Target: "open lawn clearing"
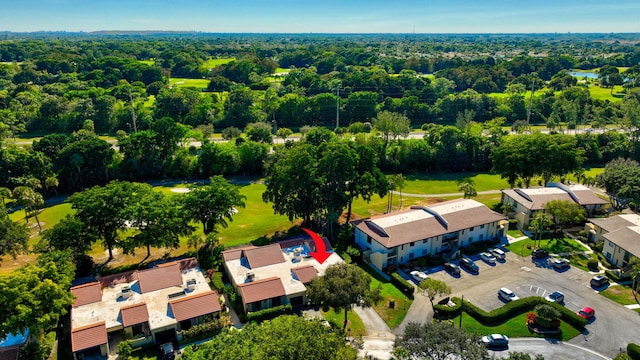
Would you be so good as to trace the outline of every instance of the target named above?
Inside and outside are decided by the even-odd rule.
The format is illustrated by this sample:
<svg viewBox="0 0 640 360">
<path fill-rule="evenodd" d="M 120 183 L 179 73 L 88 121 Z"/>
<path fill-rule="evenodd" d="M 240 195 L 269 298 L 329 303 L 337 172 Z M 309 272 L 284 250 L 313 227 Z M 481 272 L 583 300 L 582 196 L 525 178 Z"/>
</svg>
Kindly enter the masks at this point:
<svg viewBox="0 0 640 360">
<path fill-rule="evenodd" d="M 367 335 L 365 327 L 362 321 L 359 317 L 353 310 L 349 310 L 347 316 L 348 321 L 346 329 L 346 333 L 352 336 L 365 336 Z M 333 326 L 337 328 L 342 329 L 343 324 L 344 320 L 344 310 L 337 311 L 333 309 L 329 309 L 328 311 L 321 310 L 322 313 L 326 320 L 330 322 Z"/>
<path fill-rule="evenodd" d="M 577 253 L 579 254 L 574 254 L 567 257 L 570 261 L 572 266 L 576 267 L 586 272 L 589 272 L 590 270 L 587 265 L 588 261 L 592 259 L 598 260 L 597 255 L 592 253 L 593 254 L 587 254 Z"/>
<path fill-rule="evenodd" d="M 509 187 L 508 183 L 505 179 L 501 179 L 500 175 L 484 173 L 443 173 L 441 174 L 410 174 L 404 175 L 405 179 L 404 187 L 402 188 L 402 192 L 406 193 L 425 194 L 433 194 L 462 193 L 459 189 L 459 182 L 468 179 L 473 180 L 477 192 L 481 191 L 496 190 Z M 398 187 L 395 191 L 400 191 Z"/>
<path fill-rule="evenodd" d="M 623 305 L 627 305 L 638 304 L 635 299 L 630 285 L 616 285 L 612 286 L 610 285 L 604 290 L 599 293 L 601 295 L 619 304 Z"/>
<path fill-rule="evenodd" d="M 405 295 L 389 281 L 380 276 L 377 272 L 367 265 L 364 264 L 360 266 L 371 275 L 372 279 L 371 284 L 371 288 L 381 287 L 381 294 L 383 299 L 377 304 L 373 305 L 373 308 L 376 312 L 391 329 L 395 328 L 400 325 L 402 321 L 405 317 L 413 301 Z M 389 306 L 392 301 L 394 302 L 394 309 Z"/>
<path fill-rule="evenodd" d="M 608 100 L 614 102 L 621 101 L 624 96 L 623 90 L 622 86 L 617 85 L 613 87 L 613 94 L 610 88 L 604 88 L 597 85 L 589 85 L 589 91 L 593 99 L 604 100 Z"/>
<path fill-rule="evenodd" d="M 144 107 L 146 108 L 150 108 L 154 106 L 155 102 L 155 95 L 149 95 L 147 98 L 147 99 L 143 104 Z"/>
<path fill-rule="evenodd" d="M 518 229 L 509 229 L 507 233 L 509 235 L 514 238 L 519 238 L 526 235 L 520 230 Z"/>
<path fill-rule="evenodd" d="M 482 324 L 468 314 L 463 313 L 462 320 L 462 326 L 467 332 L 476 334 L 480 336 L 491 334 L 504 334 L 511 338 L 526 337 L 537 337 L 541 338 L 550 337 L 540 334 L 530 332 L 526 324 L 526 316 L 527 312 L 516 316 L 501 324 L 493 326 L 487 326 Z M 580 334 L 581 332 L 573 327 L 562 321 L 560 326 L 561 334 L 559 337 L 563 342 L 569 340 Z M 458 325 L 459 317 L 452 320 L 456 326 Z"/>
<path fill-rule="evenodd" d="M 198 89 L 205 89 L 208 87 L 210 80 L 206 79 L 199 79 L 177 78 L 171 78 L 169 84 L 170 87 L 187 88 L 191 87 Z"/>
<path fill-rule="evenodd" d="M 203 67 L 204 65 L 207 69 L 211 69 L 216 67 L 236 60 L 236 58 L 231 57 L 233 58 L 221 58 L 209 59 L 205 61 Z"/>
<path fill-rule="evenodd" d="M 139 63 L 145 64 L 151 66 L 153 66 L 155 64 L 155 60 L 153 59 L 148 59 L 146 60 L 138 60 Z"/>
</svg>

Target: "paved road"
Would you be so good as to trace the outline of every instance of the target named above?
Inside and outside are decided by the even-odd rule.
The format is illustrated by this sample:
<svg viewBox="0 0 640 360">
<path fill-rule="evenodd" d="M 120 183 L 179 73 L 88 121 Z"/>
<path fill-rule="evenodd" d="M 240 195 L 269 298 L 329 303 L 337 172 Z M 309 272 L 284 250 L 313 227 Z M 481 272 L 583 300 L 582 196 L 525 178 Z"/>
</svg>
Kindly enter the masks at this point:
<svg viewBox="0 0 640 360">
<path fill-rule="evenodd" d="M 546 359 L 581 360 L 610 360 L 611 358 L 585 348 L 568 343 L 559 342 L 551 339 L 529 338 L 518 338 L 516 339 L 510 339 L 509 349 L 502 351 L 491 351 L 489 352 L 497 358 L 507 358 L 510 352 L 522 352 L 534 355 L 541 355 Z"/>
<path fill-rule="evenodd" d="M 521 297 L 530 296 L 544 296 L 554 291 L 562 291 L 565 295 L 565 306 L 574 312 L 588 305 L 596 310 L 596 318 L 587 326 L 584 334 L 568 341 L 569 344 L 577 345 L 613 358 L 630 342 L 637 342 L 640 338 L 640 314 L 597 294 L 588 284 L 592 274 L 572 267 L 562 272 L 555 271 L 545 260 L 533 262 L 531 258 L 524 258 L 507 251 L 506 261 L 492 266 L 480 260 L 476 261 L 480 268 L 480 272 L 477 276 L 464 271 L 460 277 L 456 278 L 443 271 L 439 271 L 431 274 L 433 278 L 446 281 L 452 289 L 452 296 L 463 296 L 487 312 L 505 304 L 497 296 L 497 290 L 501 287 L 508 287 Z"/>
</svg>

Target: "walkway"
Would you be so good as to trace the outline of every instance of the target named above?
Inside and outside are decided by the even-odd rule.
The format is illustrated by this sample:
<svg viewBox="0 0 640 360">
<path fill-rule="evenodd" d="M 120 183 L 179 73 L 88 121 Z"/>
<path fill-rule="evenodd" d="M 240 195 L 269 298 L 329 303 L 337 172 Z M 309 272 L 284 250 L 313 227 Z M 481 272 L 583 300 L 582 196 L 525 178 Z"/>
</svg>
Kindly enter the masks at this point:
<svg viewBox="0 0 640 360">
<path fill-rule="evenodd" d="M 450 197 L 459 196 L 464 196 L 463 192 L 450 193 L 428 194 L 422 194 L 408 193 L 392 190 L 391 192 L 396 195 L 411 197 L 428 198 Z M 477 192 L 478 195 L 493 194 L 500 194 L 502 190 L 489 190 L 487 191 L 481 191 Z"/>
<path fill-rule="evenodd" d="M 363 346 L 361 350 L 359 350 L 359 357 L 364 358 L 369 356 L 375 359 L 383 360 L 387 360 L 391 359 L 391 353 L 393 349 L 393 344 L 395 339 L 395 335 L 391 333 L 391 330 L 378 314 L 371 307 L 365 308 L 360 306 L 356 306 L 352 308 L 356 314 L 360 317 L 366 329 L 367 335 L 362 338 L 363 342 Z"/>
</svg>

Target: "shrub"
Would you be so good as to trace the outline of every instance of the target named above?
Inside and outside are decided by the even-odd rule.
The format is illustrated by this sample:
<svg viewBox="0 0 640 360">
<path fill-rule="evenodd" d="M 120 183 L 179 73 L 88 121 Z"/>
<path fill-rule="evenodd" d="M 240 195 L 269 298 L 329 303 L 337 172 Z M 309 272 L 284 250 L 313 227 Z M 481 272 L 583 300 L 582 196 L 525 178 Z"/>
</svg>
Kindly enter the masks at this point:
<svg viewBox="0 0 640 360">
<path fill-rule="evenodd" d="M 594 271 L 598 269 L 598 264 L 599 264 L 598 260 L 592 258 L 588 260 L 587 264 L 587 268 L 592 271 Z"/>
<path fill-rule="evenodd" d="M 219 318 L 202 324 L 195 325 L 187 330 L 183 330 L 182 333 L 184 340 L 189 340 L 200 339 L 206 337 L 211 337 L 219 334 L 226 324 L 226 320 Z"/>
<path fill-rule="evenodd" d="M 290 314 L 292 313 L 292 308 L 291 304 L 287 304 L 278 306 L 257 311 L 248 313 L 247 316 L 247 320 L 250 321 L 260 322 L 262 321 L 271 319 L 281 315 Z"/>
<path fill-rule="evenodd" d="M 606 270 L 605 273 L 607 277 L 608 277 L 615 282 L 625 281 L 626 280 L 631 279 L 629 278 L 631 277 L 622 275 L 619 271 Z"/>
<path fill-rule="evenodd" d="M 640 360 L 640 345 L 638 345 L 634 343 L 629 343 L 627 346 L 627 353 L 631 359 L 636 360 Z"/>
<path fill-rule="evenodd" d="M 128 340 L 124 340 L 119 343 L 117 347 L 117 351 L 118 357 L 119 359 L 126 360 L 130 359 L 132 352 L 132 348 L 131 344 Z"/>
<path fill-rule="evenodd" d="M 411 298 L 413 298 L 414 287 L 399 274 L 395 272 L 391 274 L 391 283 L 395 286 L 405 294 Z"/>
<path fill-rule="evenodd" d="M 454 297 L 449 300 L 455 304 L 454 306 L 447 306 L 448 301 L 443 301 L 438 303 L 434 305 L 434 311 L 440 319 L 451 319 L 457 316 L 459 316 L 462 309 L 462 303 L 461 299 L 457 297 Z"/>
<path fill-rule="evenodd" d="M 220 293 L 225 291 L 225 286 L 222 279 L 223 275 L 222 272 L 216 271 L 211 274 L 211 279 L 213 287 Z"/>
</svg>

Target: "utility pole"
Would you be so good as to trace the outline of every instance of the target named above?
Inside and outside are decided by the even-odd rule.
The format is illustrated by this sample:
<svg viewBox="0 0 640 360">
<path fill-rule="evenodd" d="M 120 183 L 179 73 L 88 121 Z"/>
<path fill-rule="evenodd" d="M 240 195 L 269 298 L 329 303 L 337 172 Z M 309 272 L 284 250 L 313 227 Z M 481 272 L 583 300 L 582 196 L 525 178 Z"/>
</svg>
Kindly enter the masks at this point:
<svg viewBox="0 0 640 360">
<path fill-rule="evenodd" d="M 532 109 L 532 105 L 534 92 L 535 81 L 535 77 L 532 77 L 531 93 L 527 115 L 526 123 L 527 129 L 529 128 L 530 124 L 530 117 Z"/>
<path fill-rule="evenodd" d="M 340 98 L 339 95 L 340 84 L 338 82 L 336 89 L 336 129 L 339 128 L 339 102 Z"/>
</svg>

